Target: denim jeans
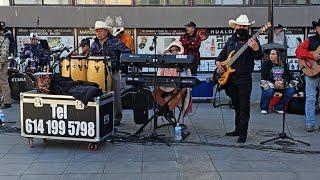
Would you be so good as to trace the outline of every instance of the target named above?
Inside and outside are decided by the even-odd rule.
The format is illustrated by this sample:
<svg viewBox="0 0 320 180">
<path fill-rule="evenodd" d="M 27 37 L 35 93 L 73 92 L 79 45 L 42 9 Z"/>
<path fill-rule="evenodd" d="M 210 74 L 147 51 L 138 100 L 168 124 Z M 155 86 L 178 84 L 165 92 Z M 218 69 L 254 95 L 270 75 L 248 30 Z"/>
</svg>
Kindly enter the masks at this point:
<svg viewBox="0 0 320 180">
<path fill-rule="evenodd" d="M 274 94 L 275 90 L 272 88 L 270 88 L 266 90 L 262 89 L 262 92 L 260 104 L 261 110 L 265 110 L 268 111 L 269 107 L 269 105 L 270 101 Z M 281 99 L 274 107 L 277 110 L 284 110 L 285 105 L 289 102 L 293 95 L 295 91 L 293 87 L 290 87 L 285 90 L 284 95 Z"/>
<path fill-rule="evenodd" d="M 316 78 L 305 76 L 305 81 L 306 85 L 305 87 L 306 101 L 305 105 L 306 119 L 306 125 L 309 126 L 314 126 L 315 124 L 315 113 L 316 95 L 316 88 L 319 87 L 319 82 L 320 82 L 318 77 Z"/>
</svg>

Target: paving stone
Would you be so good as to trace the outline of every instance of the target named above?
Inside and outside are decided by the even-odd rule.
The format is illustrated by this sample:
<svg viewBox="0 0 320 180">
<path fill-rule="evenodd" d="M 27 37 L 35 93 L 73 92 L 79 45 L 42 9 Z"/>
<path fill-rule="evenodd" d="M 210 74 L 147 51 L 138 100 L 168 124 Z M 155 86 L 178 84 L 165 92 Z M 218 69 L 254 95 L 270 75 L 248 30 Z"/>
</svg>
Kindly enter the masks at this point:
<svg viewBox="0 0 320 180">
<path fill-rule="evenodd" d="M 36 174 L 47 175 L 60 174 L 64 173 L 64 172 L 68 165 L 67 163 L 33 163 L 35 164 L 31 164 L 31 165 L 27 170 L 25 173 L 26 174 Z"/>
</svg>

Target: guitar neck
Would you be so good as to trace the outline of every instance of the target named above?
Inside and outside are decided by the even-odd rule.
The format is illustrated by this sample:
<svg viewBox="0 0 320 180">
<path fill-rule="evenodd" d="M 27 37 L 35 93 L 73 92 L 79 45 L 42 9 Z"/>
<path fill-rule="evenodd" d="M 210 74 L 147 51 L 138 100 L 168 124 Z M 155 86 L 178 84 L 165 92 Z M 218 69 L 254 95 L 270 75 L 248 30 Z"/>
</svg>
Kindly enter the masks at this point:
<svg viewBox="0 0 320 180">
<path fill-rule="evenodd" d="M 231 66 L 239 57 L 249 46 L 248 47 L 248 42 L 247 42 L 233 55 L 235 56 L 232 56 L 231 60 L 230 58 L 229 66 Z M 259 36 L 260 32 L 260 29 L 259 31 L 255 33 L 252 37 L 254 39 L 255 39 Z"/>
</svg>

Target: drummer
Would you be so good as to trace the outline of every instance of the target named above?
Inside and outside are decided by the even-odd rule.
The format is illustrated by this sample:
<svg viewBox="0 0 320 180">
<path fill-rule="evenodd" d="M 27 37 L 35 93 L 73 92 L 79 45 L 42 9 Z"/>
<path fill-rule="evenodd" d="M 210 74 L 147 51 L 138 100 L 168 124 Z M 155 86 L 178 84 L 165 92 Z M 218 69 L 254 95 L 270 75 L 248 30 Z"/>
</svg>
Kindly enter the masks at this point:
<svg viewBox="0 0 320 180">
<path fill-rule="evenodd" d="M 36 33 L 30 33 L 30 37 L 29 35 L 30 40 L 30 44 L 26 45 L 25 46 L 20 54 L 20 58 L 24 59 L 29 58 L 33 58 L 31 59 L 37 60 L 39 66 L 43 68 L 49 64 L 49 55 L 42 47 L 40 43 L 39 45 L 39 39 L 40 39 Z"/>
<path fill-rule="evenodd" d="M 120 67 L 120 53 L 131 53 L 130 49 L 126 47 L 124 43 L 117 38 L 113 36 L 113 28 L 102 21 L 96 21 L 94 30 L 95 30 L 96 37 L 93 42 L 91 46 L 90 53 L 91 56 L 109 56 L 111 61 L 112 71 L 112 86 L 114 93 L 114 110 L 115 108 L 114 125 L 119 127 L 122 117 L 122 113 L 121 92 L 120 94 L 121 86 L 120 75 L 119 71 Z"/>
<path fill-rule="evenodd" d="M 84 56 L 88 57 L 90 53 L 90 39 L 86 38 L 84 39 L 82 39 L 80 45 L 82 52 L 81 51 L 80 56 Z"/>
</svg>

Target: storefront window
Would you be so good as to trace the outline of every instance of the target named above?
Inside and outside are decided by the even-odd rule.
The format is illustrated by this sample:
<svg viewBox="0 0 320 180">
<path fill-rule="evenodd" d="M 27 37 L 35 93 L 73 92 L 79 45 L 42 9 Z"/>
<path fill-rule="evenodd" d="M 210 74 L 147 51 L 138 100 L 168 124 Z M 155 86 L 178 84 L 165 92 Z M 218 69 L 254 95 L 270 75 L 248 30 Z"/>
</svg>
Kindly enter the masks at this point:
<svg viewBox="0 0 320 180">
<path fill-rule="evenodd" d="M 248 0 L 194 0 L 194 4 L 197 5 L 237 5 L 248 4 Z"/>
<path fill-rule="evenodd" d="M 311 4 L 320 4 L 320 0 L 311 0 Z"/>
<path fill-rule="evenodd" d="M 71 0 L 44 0 L 44 4 L 71 4 Z"/>
<path fill-rule="evenodd" d="M 9 0 L 0 0 L 0 6 L 6 6 L 10 5 Z"/>
<path fill-rule="evenodd" d="M 189 5 L 189 0 L 136 0 L 136 5 Z"/>
<path fill-rule="evenodd" d="M 132 4 L 132 0 L 77 0 L 77 4 L 82 4 L 82 5 L 86 4 L 97 5 L 130 5 Z"/>
<path fill-rule="evenodd" d="M 42 0 L 14 0 L 14 4 L 42 4 Z"/>
<path fill-rule="evenodd" d="M 277 5 L 289 5 L 302 4 L 306 4 L 306 0 L 274 0 L 274 4 Z M 269 2 L 270 1 L 262 0 L 254 0 L 254 4 L 268 4 Z M 316 0 L 314 1 L 318 1 L 320 0 Z"/>
</svg>

